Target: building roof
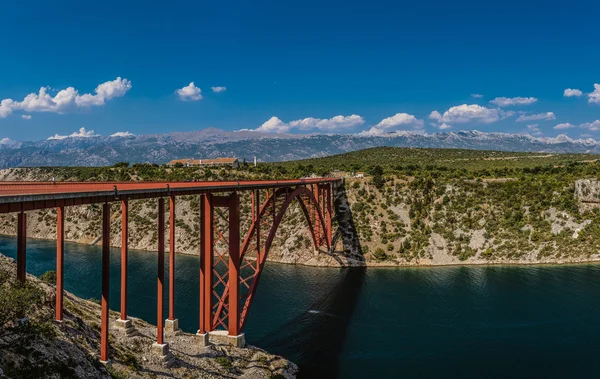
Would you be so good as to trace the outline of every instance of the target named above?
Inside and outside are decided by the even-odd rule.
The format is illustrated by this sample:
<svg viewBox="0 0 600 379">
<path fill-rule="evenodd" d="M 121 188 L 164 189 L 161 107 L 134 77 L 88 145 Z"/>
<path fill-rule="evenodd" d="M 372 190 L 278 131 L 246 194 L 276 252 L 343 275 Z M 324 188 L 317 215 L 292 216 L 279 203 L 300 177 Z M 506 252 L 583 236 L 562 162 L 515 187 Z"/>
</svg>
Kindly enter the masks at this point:
<svg viewBox="0 0 600 379">
<path fill-rule="evenodd" d="M 178 159 L 170 161 L 167 165 L 174 165 L 178 163 L 184 164 L 195 165 L 200 165 L 223 164 L 233 164 L 239 160 L 236 158 L 216 158 L 214 159 Z"/>
<path fill-rule="evenodd" d="M 168 162 L 168 165 L 174 165 L 178 163 L 180 163 L 184 164 L 191 160 L 189 159 L 176 159 L 174 160 L 170 160 L 172 161 Z"/>
</svg>

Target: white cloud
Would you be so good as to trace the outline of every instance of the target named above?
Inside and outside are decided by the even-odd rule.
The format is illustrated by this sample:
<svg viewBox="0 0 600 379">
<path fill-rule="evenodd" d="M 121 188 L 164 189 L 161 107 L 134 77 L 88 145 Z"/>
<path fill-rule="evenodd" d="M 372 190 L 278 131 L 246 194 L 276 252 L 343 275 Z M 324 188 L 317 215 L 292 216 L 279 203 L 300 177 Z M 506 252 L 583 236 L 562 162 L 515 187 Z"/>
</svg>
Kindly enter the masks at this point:
<svg viewBox="0 0 600 379">
<path fill-rule="evenodd" d="M 491 123 L 512 115 L 512 112 L 506 112 L 499 109 L 489 108 L 474 104 L 470 105 L 464 104 L 463 105 L 455 106 L 448 109 L 444 114 L 440 114 L 437 110 L 432 112 L 429 116 L 429 118 L 435 120 L 440 123 L 452 124 L 455 123 L 467 123 L 472 121 L 476 121 L 486 123 Z"/>
<path fill-rule="evenodd" d="M 110 137 L 130 137 L 135 136 L 134 134 L 127 131 L 123 132 L 117 132 L 110 135 Z"/>
<path fill-rule="evenodd" d="M 527 125 L 528 132 L 533 135 L 538 136 L 543 134 L 538 126 L 538 124 L 529 124 L 531 125 Z"/>
<path fill-rule="evenodd" d="M 293 129 L 303 130 L 301 131 L 316 130 L 330 132 L 342 130 L 364 124 L 364 119 L 358 115 L 343 116 L 339 115 L 329 119 L 309 118 L 296 120 L 286 123 L 277 117 L 273 117 L 254 130 L 257 131 L 275 133 L 286 133 Z"/>
<path fill-rule="evenodd" d="M 582 96 L 583 92 L 581 90 L 577 89 L 571 89 L 569 88 L 564 90 L 564 97 L 577 97 Z"/>
<path fill-rule="evenodd" d="M 211 88 L 214 93 L 218 93 L 226 91 L 227 88 L 224 86 L 213 86 Z"/>
<path fill-rule="evenodd" d="M 540 136 L 543 134 L 539 127 L 538 128 L 538 124 L 529 124 L 531 125 L 527 125 L 527 132 L 532 135 L 535 136 Z"/>
<path fill-rule="evenodd" d="M 201 90 L 200 88 L 195 86 L 194 82 L 190 82 L 189 85 L 175 91 L 178 95 L 181 101 L 197 101 L 202 99 Z"/>
<path fill-rule="evenodd" d="M 485 96 L 481 94 L 477 94 L 475 93 L 470 95 L 472 96 L 470 97 L 475 98 L 482 98 Z"/>
<path fill-rule="evenodd" d="M 516 120 L 516 122 L 537 121 L 540 120 L 555 120 L 556 118 L 555 114 L 552 112 L 546 112 L 546 113 L 527 115 L 520 115 Z"/>
<path fill-rule="evenodd" d="M 29 120 L 33 117 L 30 115 L 25 115 L 25 114 L 21 116 L 21 118 L 27 120 Z"/>
<path fill-rule="evenodd" d="M 13 110 L 18 109 L 18 103 L 14 101 L 11 99 L 5 99 L 1 101 L 0 102 L 0 118 L 4 118 L 11 114 Z"/>
<path fill-rule="evenodd" d="M 282 120 L 277 117 L 273 116 L 269 120 L 262 124 L 259 128 L 255 129 L 255 131 L 267 132 L 272 133 L 284 133 L 288 132 L 292 127 L 288 124 L 284 123 Z"/>
<path fill-rule="evenodd" d="M 441 130 L 446 130 L 452 128 L 452 126 L 448 124 L 444 123 L 443 123 L 440 125 L 436 127 Z"/>
<path fill-rule="evenodd" d="M 600 84 L 594 84 L 594 90 L 593 92 L 588 94 L 588 103 L 595 103 L 600 104 Z M 1 114 L 1 110 L 0 112 Z"/>
<path fill-rule="evenodd" d="M 26 112 L 50 112 L 62 114 L 80 108 L 104 105 L 106 101 L 115 98 L 124 96 L 131 88 L 131 81 L 118 77 L 117 79 L 103 83 L 97 86 L 95 90 L 95 94 L 86 94 L 80 95 L 78 91 L 73 86 L 59 91 L 53 96 L 47 92 L 52 91 L 49 87 L 41 87 L 38 93 L 30 93 L 20 102 L 9 99 L 5 99 L 0 102 L 0 118 L 6 117 L 14 111 L 20 110 Z"/>
<path fill-rule="evenodd" d="M 368 131 L 365 131 L 364 134 L 371 135 L 380 135 L 391 132 L 396 131 L 395 129 L 399 127 L 410 127 L 416 129 L 424 128 L 424 121 L 417 118 L 413 115 L 405 113 L 398 113 L 393 116 L 389 117 L 382 120 Z"/>
<path fill-rule="evenodd" d="M 498 97 L 493 100 L 489 102 L 500 107 L 512 106 L 519 105 L 529 105 L 534 103 L 538 101 L 538 99 L 533 97 L 526 97 L 528 98 L 520 97 L 509 98 L 503 97 Z"/>
<path fill-rule="evenodd" d="M 600 129 L 600 120 L 595 120 L 595 121 L 587 123 L 581 124 L 580 127 L 587 129 L 591 131 L 599 131 Z"/>
<path fill-rule="evenodd" d="M 55 134 L 55 135 L 48 138 L 48 140 L 61 140 L 69 138 L 83 138 L 98 137 L 99 135 L 94 133 L 94 130 L 89 130 L 89 131 L 82 127 L 83 128 L 80 128 L 78 132 L 75 132 L 69 135 L 61 135 Z"/>
<path fill-rule="evenodd" d="M 0 145 L 9 145 L 13 143 L 15 141 L 13 141 L 9 138 L 5 137 L 5 138 L 0 139 Z"/>
<path fill-rule="evenodd" d="M 562 123 L 557 125 L 553 128 L 556 130 L 560 130 L 569 129 L 577 127 L 577 126 L 570 123 Z"/>
</svg>

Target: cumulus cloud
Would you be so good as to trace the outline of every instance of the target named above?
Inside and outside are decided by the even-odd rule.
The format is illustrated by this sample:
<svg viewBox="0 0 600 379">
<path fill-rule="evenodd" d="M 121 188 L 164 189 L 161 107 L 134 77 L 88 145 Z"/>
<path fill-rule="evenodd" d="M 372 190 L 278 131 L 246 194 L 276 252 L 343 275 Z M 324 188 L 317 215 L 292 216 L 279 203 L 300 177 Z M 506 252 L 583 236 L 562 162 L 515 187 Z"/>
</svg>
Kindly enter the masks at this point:
<svg viewBox="0 0 600 379">
<path fill-rule="evenodd" d="M 94 93 L 80 94 L 73 86 L 59 91 L 53 96 L 48 92 L 54 92 L 48 87 L 41 87 L 38 93 L 32 93 L 28 95 L 20 102 L 12 99 L 5 99 L 0 102 L 0 118 L 6 117 L 15 111 L 34 112 L 40 112 L 67 113 L 78 108 L 84 108 L 104 105 L 106 101 L 123 96 L 131 89 L 131 81 L 118 77 L 117 79 L 103 83 L 97 86 Z"/>
<path fill-rule="evenodd" d="M 553 128 L 556 130 L 562 130 L 569 129 L 577 127 L 577 126 L 570 123 L 562 123 L 557 125 Z"/>
<path fill-rule="evenodd" d="M 21 118 L 27 120 L 29 120 L 33 117 L 30 115 L 22 115 Z"/>
<path fill-rule="evenodd" d="M 582 124 L 579 126 L 585 129 L 587 129 L 591 131 L 599 131 L 600 129 L 600 120 L 595 120 L 595 121 Z"/>
<path fill-rule="evenodd" d="M 227 88 L 224 86 L 213 86 L 211 88 L 214 93 L 218 93 L 226 91 Z"/>
<path fill-rule="evenodd" d="M 581 90 L 577 89 L 571 89 L 569 88 L 564 90 L 564 97 L 578 97 L 583 95 L 583 93 Z"/>
<path fill-rule="evenodd" d="M 593 103 L 600 104 L 600 84 L 594 84 L 594 90 L 593 92 L 588 94 L 588 103 Z M 0 109 L 0 113 L 1 115 L 1 111 Z"/>
<path fill-rule="evenodd" d="M 0 145 L 9 145 L 13 143 L 14 141 L 9 138 L 5 137 L 5 138 L 0 139 Z"/>
<path fill-rule="evenodd" d="M 48 140 L 61 140 L 69 138 L 83 138 L 98 137 L 99 135 L 94 133 L 94 130 L 87 130 L 83 127 L 81 128 L 80 128 L 78 132 L 73 132 L 72 134 L 68 135 L 63 135 L 55 134 L 55 135 L 48 138 Z"/>
<path fill-rule="evenodd" d="M 361 116 L 352 114 L 354 115 L 344 116 L 339 115 L 329 119 L 309 118 L 302 119 L 291 121 L 287 123 L 276 117 L 271 118 L 260 126 L 255 131 L 274 133 L 285 133 L 295 129 L 303 131 L 315 130 L 329 132 L 338 131 L 347 129 L 364 124 L 364 120 Z"/>
<path fill-rule="evenodd" d="M 538 124 L 531 124 L 526 126 L 529 133 L 533 135 L 538 136 L 543 134 L 538 126 Z"/>
<path fill-rule="evenodd" d="M 198 101 L 202 99 L 201 90 L 200 88 L 195 86 L 194 82 L 190 82 L 189 85 L 175 91 L 175 93 L 179 96 L 180 100 L 185 101 Z"/>
<path fill-rule="evenodd" d="M 363 133 L 369 135 L 380 135 L 391 132 L 395 131 L 401 127 L 409 127 L 415 129 L 419 129 L 424 127 L 424 121 L 417 118 L 413 115 L 406 113 L 398 113 L 393 116 L 388 117 L 380 121 L 377 125 L 373 126 L 370 130 Z"/>
<path fill-rule="evenodd" d="M 442 130 L 446 130 L 452 128 L 452 126 L 448 124 L 444 123 L 441 123 L 443 124 L 437 126 L 438 129 Z"/>
<path fill-rule="evenodd" d="M 456 106 L 450 108 L 442 114 L 436 110 L 429 115 L 429 118 L 436 121 L 441 124 L 467 123 L 473 121 L 488 123 L 492 123 L 509 116 L 512 115 L 512 112 L 507 112 L 494 108 L 487 108 L 487 107 L 474 104 L 470 105 L 465 104 Z"/>
<path fill-rule="evenodd" d="M 135 136 L 134 134 L 127 131 L 123 132 L 117 132 L 110 135 L 110 137 L 130 137 Z"/>
<path fill-rule="evenodd" d="M 516 97 L 512 98 L 502 97 L 498 97 L 493 100 L 489 102 L 500 107 L 514 106 L 519 105 L 529 105 L 534 103 L 538 101 L 538 99 L 533 97 Z"/>
<path fill-rule="evenodd" d="M 470 95 L 472 96 L 470 97 L 475 98 L 483 98 L 484 96 L 485 95 L 475 93 Z"/>
<path fill-rule="evenodd" d="M 519 116 L 516 120 L 516 122 L 538 121 L 541 120 L 555 120 L 556 118 L 555 114 L 552 112 L 548 112 L 544 113 L 527 115 L 523 114 Z"/>
</svg>

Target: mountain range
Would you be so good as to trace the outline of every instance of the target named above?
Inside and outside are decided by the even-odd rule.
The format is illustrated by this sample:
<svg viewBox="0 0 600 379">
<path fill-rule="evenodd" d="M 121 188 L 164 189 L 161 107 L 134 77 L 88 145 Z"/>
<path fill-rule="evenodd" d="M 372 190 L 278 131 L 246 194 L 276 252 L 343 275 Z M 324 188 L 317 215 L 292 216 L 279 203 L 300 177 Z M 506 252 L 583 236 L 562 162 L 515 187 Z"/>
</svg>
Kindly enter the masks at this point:
<svg viewBox="0 0 600 379">
<path fill-rule="evenodd" d="M 161 164 L 177 158 L 200 158 L 233 157 L 250 161 L 255 157 L 260 161 L 278 161 L 293 160 L 330 155 L 379 146 L 434 148 L 454 148 L 527 152 L 578 153 L 600 153 L 600 142 L 593 139 L 572 139 L 565 135 L 554 137 L 535 137 L 528 134 L 488 133 L 476 131 L 442 132 L 431 134 L 404 131 L 381 136 L 337 134 L 272 134 L 253 131 L 224 131 L 213 127 L 197 131 L 139 135 L 76 137 L 42 140 L 37 142 L 0 140 L 0 168 L 46 166 L 103 166 L 125 161 L 133 163 L 154 163 Z"/>
</svg>

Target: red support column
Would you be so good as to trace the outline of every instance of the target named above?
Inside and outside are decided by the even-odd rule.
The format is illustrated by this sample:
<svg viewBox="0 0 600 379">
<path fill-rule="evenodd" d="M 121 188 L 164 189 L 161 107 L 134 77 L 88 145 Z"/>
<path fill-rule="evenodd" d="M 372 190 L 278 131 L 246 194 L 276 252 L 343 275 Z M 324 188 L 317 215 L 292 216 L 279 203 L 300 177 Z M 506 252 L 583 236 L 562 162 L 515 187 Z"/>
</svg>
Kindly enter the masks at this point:
<svg viewBox="0 0 600 379">
<path fill-rule="evenodd" d="M 170 196 L 170 213 L 169 226 L 170 226 L 169 257 L 169 320 L 175 320 L 174 313 L 175 280 L 175 196 Z"/>
<path fill-rule="evenodd" d="M 63 321 L 63 306 L 64 284 L 64 207 L 61 206 L 57 208 L 57 239 L 56 272 L 56 296 L 55 317 L 57 321 Z"/>
<path fill-rule="evenodd" d="M 128 279 L 127 275 L 128 269 L 128 200 L 122 200 L 121 205 L 122 220 L 121 225 L 121 294 L 120 319 L 124 321 L 127 320 L 127 297 Z"/>
<path fill-rule="evenodd" d="M 27 227 L 27 215 L 21 211 L 17 217 L 17 279 L 21 282 L 25 282 L 26 276 L 26 249 Z"/>
<path fill-rule="evenodd" d="M 231 196 L 229 207 L 229 285 L 228 334 L 231 336 L 238 336 L 240 333 L 240 300 L 239 296 L 240 260 L 240 241 L 239 208 L 239 195 L 235 191 Z"/>
<path fill-rule="evenodd" d="M 158 202 L 158 259 L 157 290 L 157 344 L 162 345 L 164 332 L 163 327 L 164 320 L 163 317 L 163 299 L 164 295 L 163 291 L 164 285 L 164 199 L 159 197 Z"/>
<path fill-rule="evenodd" d="M 108 361 L 108 351 L 109 313 L 109 285 L 110 281 L 109 277 L 110 261 L 110 205 L 104 202 L 103 206 L 102 239 L 102 299 L 101 303 L 102 307 L 101 314 L 101 345 L 100 359 L 103 363 Z"/>
<path fill-rule="evenodd" d="M 255 201 L 256 205 L 255 203 L 256 208 L 254 212 L 255 212 L 256 218 L 255 217 L 256 223 L 256 260 L 257 258 L 256 265 L 257 269 L 259 266 L 261 250 L 260 251 L 261 229 L 260 206 L 260 190 L 256 190 Z"/>
<path fill-rule="evenodd" d="M 333 241 L 332 220 L 333 211 L 332 202 L 332 187 L 329 183 L 326 187 L 326 194 L 327 220 L 326 218 L 327 226 L 327 235 L 329 247 L 331 250 Z"/>
<path fill-rule="evenodd" d="M 251 196 L 251 221 L 254 222 L 256 221 L 256 211 L 255 207 L 256 201 L 256 190 L 253 190 Z"/>
<path fill-rule="evenodd" d="M 200 323 L 199 334 L 206 334 L 212 330 L 212 295 L 213 273 L 213 262 L 214 258 L 213 241 L 214 237 L 213 230 L 213 223 L 214 213 L 211 194 L 203 194 L 201 197 L 201 223 L 200 276 Z"/>
</svg>

